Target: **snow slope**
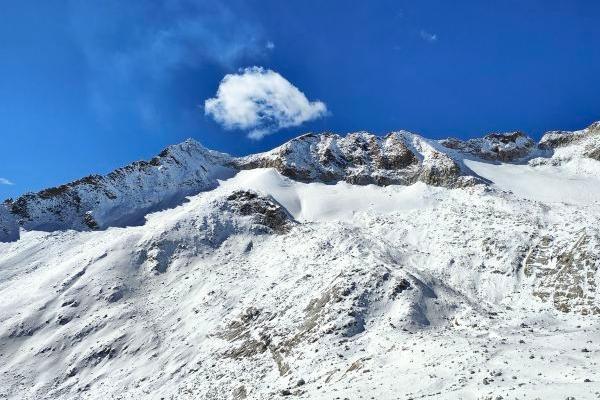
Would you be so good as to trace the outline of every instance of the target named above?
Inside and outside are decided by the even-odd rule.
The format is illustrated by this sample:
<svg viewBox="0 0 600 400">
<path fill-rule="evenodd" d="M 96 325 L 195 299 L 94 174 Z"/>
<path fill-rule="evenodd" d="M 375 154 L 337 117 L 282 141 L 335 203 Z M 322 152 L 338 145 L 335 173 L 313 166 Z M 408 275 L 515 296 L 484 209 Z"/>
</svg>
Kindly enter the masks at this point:
<svg viewBox="0 0 600 400">
<path fill-rule="evenodd" d="M 433 202 L 432 195 L 439 189 L 420 183 L 409 186 L 393 186 L 379 187 L 374 185 L 356 186 L 342 181 L 335 184 L 326 184 L 318 182 L 304 184 L 288 179 L 273 169 L 255 169 L 242 171 L 233 178 L 222 183 L 219 190 L 251 189 L 260 191 L 271 196 L 283 206 L 298 220 L 304 222 L 312 221 L 316 222 L 334 220 L 351 220 L 354 214 L 366 212 L 389 213 L 395 211 L 417 209 Z"/>
<path fill-rule="evenodd" d="M 286 163 L 267 168 L 233 170 L 248 161 L 201 151 L 181 164 L 171 164 L 165 183 L 169 197 L 181 182 L 193 182 L 193 194 L 159 211 L 143 211 L 144 221 L 131 225 L 117 218 L 97 229 L 72 224 L 69 229 L 32 228 L 22 222 L 20 238 L 0 245 L 0 398 L 17 399 L 205 399 L 340 398 L 541 399 L 598 398 L 600 391 L 600 348 L 598 344 L 600 305 L 600 194 L 597 183 L 600 162 L 586 155 L 595 136 L 586 131 L 579 142 L 534 150 L 510 164 L 474 155 L 472 142 L 468 151 L 415 137 L 403 143 L 417 157 L 416 171 L 425 169 L 423 149 L 444 155 L 480 183 L 450 188 L 418 181 L 409 185 L 350 184 L 345 173 L 331 182 L 293 180 L 280 170 Z M 120 185 L 120 196 L 134 196 L 129 210 L 140 210 L 147 185 Z M 35 221 L 80 221 L 81 214 L 73 213 L 69 220 L 40 206 Z M 7 209 L 0 216 L 14 228 L 17 220 Z M 133 174 L 161 174 L 152 164 Z M 344 172 L 357 166 L 344 164 Z M 82 190 L 69 185 L 68 192 Z M 159 197 L 148 196 L 153 205 Z"/>
<path fill-rule="evenodd" d="M 586 160 L 591 166 L 596 171 L 592 174 L 585 174 L 570 170 L 569 166 L 561 166 L 543 165 L 533 166 L 526 164 L 504 164 L 496 165 L 477 160 L 465 160 L 466 165 L 479 175 L 493 182 L 495 187 L 513 192 L 520 197 L 545 202 L 561 202 L 586 204 L 600 201 L 600 169 L 597 161 Z"/>
</svg>

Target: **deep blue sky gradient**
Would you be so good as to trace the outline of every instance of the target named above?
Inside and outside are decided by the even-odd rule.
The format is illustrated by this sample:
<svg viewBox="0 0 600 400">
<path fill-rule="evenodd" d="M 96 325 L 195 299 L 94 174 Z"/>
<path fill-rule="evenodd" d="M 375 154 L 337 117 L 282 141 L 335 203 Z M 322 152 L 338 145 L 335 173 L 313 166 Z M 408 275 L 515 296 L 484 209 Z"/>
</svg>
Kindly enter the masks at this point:
<svg viewBox="0 0 600 400">
<path fill-rule="evenodd" d="M 467 138 L 493 131 L 524 130 L 537 139 L 545 130 L 582 128 L 600 117 L 600 1 L 296 1 L 260 0 L 219 2 L 176 0 L 157 1 L 92 1 L 8 1 L 0 14 L 0 178 L 10 179 L 15 185 L 0 185 L 0 199 L 63 183 L 91 173 L 104 173 L 137 159 L 149 158 L 166 146 L 192 137 L 211 148 L 239 155 L 268 149 L 306 131 L 332 131 L 343 133 L 364 129 L 378 134 L 403 128 L 434 138 L 453 136 Z M 204 100 L 213 96 L 223 75 L 256 65 L 275 70 L 304 92 L 309 99 L 326 102 L 330 116 L 273 134 L 258 142 L 246 138 L 244 132 L 226 131 L 203 113 Z"/>
</svg>

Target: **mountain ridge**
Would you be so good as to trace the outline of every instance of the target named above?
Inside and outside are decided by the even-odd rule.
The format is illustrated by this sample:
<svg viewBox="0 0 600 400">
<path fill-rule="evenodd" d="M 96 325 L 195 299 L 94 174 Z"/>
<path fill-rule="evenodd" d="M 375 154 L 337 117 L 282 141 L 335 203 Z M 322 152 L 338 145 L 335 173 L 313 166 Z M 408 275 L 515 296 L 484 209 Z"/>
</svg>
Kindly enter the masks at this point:
<svg viewBox="0 0 600 400">
<path fill-rule="evenodd" d="M 67 229 L 84 230 L 103 229 L 110 226 L 123 226 L 140 224 L 147 213 L 180 204 L 188 196 L 216 187 L 219 179 L 229 177 L 241 170 L 260 168 L 274 168 L 284 175 L 298 181 L 334 183 L 342 180 L 352 184 L 409 185 L 419 181 L 435 186 L 454 188 L 491 183 L 468 167 L 463 160 L 474 157 L 488 162 L 521 163 L 536 158 L 538 166 L 552 158 L 553 153 L 564 147 L 584 145 L 583 156 L 600 161 L 600 122 L 595 122 L 583 130 L 571 132 L 547 132 L 537 144 L 522 132 L 492 133 L 480 138 L 461 140 L 453 138 L 433 140 L 405 131 L 392 132 L 382 137 L 365 132 L 350 133 L 345 136 L 329 133 L 301 135 L 269 151 L 240 157 L 235 157 L 208 149 L 193 139 L 169 146 L 148 161 L 136 161 L 104 175 L 91 175 L 63 185 L 5 200 L 0 215 L 0 240 L 15 240 L 19 235 L 14 223 L 26 229 L 53 230 Z"/>
</svg>

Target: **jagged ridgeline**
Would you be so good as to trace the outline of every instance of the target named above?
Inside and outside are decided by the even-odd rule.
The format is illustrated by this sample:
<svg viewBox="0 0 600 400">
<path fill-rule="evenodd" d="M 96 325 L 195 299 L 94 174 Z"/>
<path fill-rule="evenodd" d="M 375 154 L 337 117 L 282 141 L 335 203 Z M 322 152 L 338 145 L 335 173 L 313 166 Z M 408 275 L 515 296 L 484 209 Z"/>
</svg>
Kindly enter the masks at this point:
<svg viewBox="0 0 600 400">
<path fill-rule="evenodd" d="M 149 161 L 138 161 L 105 175 L 92 175 L 70 183 L 6 200 L 0 210 L 0 240 L 14 240 L 18 238 L 18 226 L 28 230 L 41 230 L 48 231 L 69 229 L 82 230 L 104 229 L 110 226 L 126 226 L 142 224 L 147 213 L 171 207 L 180 203 L 188 196 L 217 187 L 218 180 L 230 177 L 240 170 L 260 168 L 274 168 L 285 176 L 298 181 L 332 183 L 343 181 L 358 185 L 410 185 L 420 181 L 435 186 L 457 188 L 491 183 L 470 169 L 463 161 L 473 158 L 492 163 L 560 163 L 562 159 L 553 157 L 555 150 L 563 147 L 576 148 L 580 156 L 600 160 L 600 123 L 595 123 L 582 131 L 546 133 L 538 144 L 521 132 L 493 133 L 481 138 L 467 140 L 449 139 L 435 141 L 404 131 L 394 132 L 382 137 L 362 132 L 350 134 L 344 137 L 334 134 L 307 134 L 296 138 L 268 152 L 237 158 L 207 149 L 192 139 L 169 147 Z"/>
</svg>

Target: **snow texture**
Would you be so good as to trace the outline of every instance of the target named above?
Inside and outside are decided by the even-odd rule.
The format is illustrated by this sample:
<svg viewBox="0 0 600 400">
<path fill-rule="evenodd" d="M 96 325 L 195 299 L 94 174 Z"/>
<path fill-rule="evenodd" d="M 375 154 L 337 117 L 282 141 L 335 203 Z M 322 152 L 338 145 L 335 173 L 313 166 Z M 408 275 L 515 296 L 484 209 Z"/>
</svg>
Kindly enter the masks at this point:
<svg viewBox="0 0 600 400">
<path fill-rule="evenodd" d="M 170 147 L 154 161 L 134 164 L 89 183 L 84 180 L 65 185 L 58 195 L 29 194 L 0 208 L 4 239 L 0 249 L 0 399 L 268 399 L 289 397 L 304 399 L 396 399 L 400 398 L 473 399 L 593 399 L 600 394 L 600 322 L 600 162 L 591 156 L 598 140 L 594 125 L 566 140 L 548 136 L 509 163 L 463 146 L 452 147 L 401 131 L 380 139 L 369 134 L 302 136 L 271 152 L 237 159 L 207 150 L 193 141 Z M 81 198 L 79 209 L 72 201 L 75 192 Z M 84 224 L 89 213 L 98 226 Z M 21 225 L 20 237 L 14 236 L 18 221 Z"/>
</svg>

